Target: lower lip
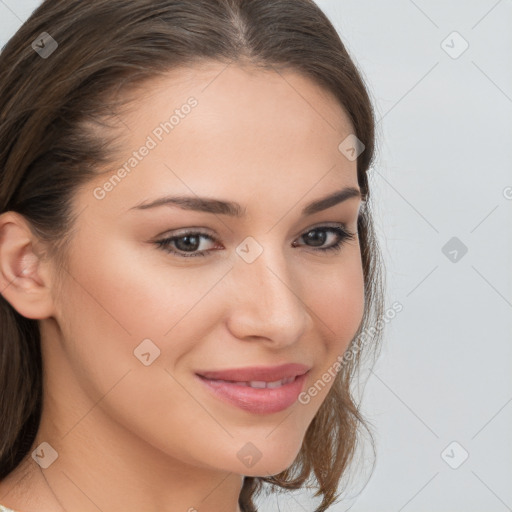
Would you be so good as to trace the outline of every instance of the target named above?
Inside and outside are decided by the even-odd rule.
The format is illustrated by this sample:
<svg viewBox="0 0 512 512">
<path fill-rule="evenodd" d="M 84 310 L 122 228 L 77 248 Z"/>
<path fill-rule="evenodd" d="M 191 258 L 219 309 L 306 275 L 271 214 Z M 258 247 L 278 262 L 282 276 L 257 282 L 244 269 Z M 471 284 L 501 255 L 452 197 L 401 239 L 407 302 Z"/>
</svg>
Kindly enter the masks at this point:
<svg viewBox="0 0 512 512">
<path fill-rule="evenodd" d="M 207 388 L 211 392 L 220 399 L 251 413 L 258 414 L 266 414 L 279 412 L 288 408 L 296 402 L 300 393 L 303 389 L 306 378 L 308 372 L 298 377 L 293 381 L 278 388 L 253 388 L 249 386 L 239 385 L 232 383 L 211 380 L 195 375 Z"/>
</svg>

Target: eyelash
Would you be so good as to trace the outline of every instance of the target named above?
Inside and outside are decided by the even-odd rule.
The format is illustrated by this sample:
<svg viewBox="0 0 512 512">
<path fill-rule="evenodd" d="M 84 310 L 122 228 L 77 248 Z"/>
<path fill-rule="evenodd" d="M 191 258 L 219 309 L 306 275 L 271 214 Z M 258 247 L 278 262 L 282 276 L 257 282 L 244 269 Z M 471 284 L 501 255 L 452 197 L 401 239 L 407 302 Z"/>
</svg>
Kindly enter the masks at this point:
<svg viewBox="0 0 512 512">
<path fill-rule="evenodd" d="M 328 231 L 337 234 L 339 238 L 335 244 L 327 247 L 317 248 L 312 247 L 314 251 L 319 251 L 325 253 L 333 251 L 335 253 L 339 252 L 346 241 L 355 239 L 357 235 L 347 230 L 346 225 L 342 224 L 339 226 L 322 226 L 311 229 L 305 232 L 300 238 L 301 238 L 311 232 L 320 231 Z M 156 241 L 155 243 L 161 250 L 182 257 L 189 258 L 187 257 L 205 256 L 212 251 L 210 250 L 200 251 L 189 254 L 170 248 L 170 244 L 175 241 L 190 236 L 195 236 L 200 235 L 214 242 L 217 241 L 208 234 L 198 231 L 189 231 L 175 236 Z"/>
</svg>

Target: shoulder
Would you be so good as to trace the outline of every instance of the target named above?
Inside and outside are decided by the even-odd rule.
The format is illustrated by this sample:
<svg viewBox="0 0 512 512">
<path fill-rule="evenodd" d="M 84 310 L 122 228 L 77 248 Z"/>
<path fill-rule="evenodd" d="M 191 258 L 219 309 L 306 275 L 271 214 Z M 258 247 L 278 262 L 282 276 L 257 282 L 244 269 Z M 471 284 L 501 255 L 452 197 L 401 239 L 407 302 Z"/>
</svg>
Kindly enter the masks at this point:
<svg viewBox="0 0 512 512">
<path fill-rule="evenodd" d="M 33 484 L 33 480 L 32 476 L 28 470 L 29 468 L 27 463 L 23 461 L 10 473 L 0 481 L 0 499 L 8 501 L 17 508 L 14 509 L 4 504 L 0 503 L 0 512 L 20 512 L 35 505 L 34 499 L 37 495 Z"/>
<path fill-rule="evenodd" d="M 0 512 L 17 512 L 12 509 L 6 507 L 0 504 Z"/>
</svg>

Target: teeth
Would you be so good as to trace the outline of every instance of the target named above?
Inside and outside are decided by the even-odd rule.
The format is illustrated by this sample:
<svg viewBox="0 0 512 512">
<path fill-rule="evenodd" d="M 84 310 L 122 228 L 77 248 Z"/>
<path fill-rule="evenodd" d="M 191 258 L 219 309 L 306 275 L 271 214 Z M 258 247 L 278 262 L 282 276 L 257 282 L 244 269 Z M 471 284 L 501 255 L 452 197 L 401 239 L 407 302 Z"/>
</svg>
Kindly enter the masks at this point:
<svg viewBox="0 0 512 512">
<path fill-rule="evenodd" d="M 220 379 L 214 379 L 220 382 L 225 382 L 233 384 L 247 386 L 249 387 L 262 389 L 265 388 L 271 388 L 271 389 L 280 387 L 291 382 L 295 380 L 295 377 L 291 377 L 280 380 L 271 382 L 261 381 L 238 381 L 236 382 L 232 381 L 228 381 Z"/>
<path fill-rule="evenodd" d="M 264 381 L 251 381 L 248 383 L 250 387 L 257 388 L 265 388 L 266 386 L 266 382 Z"/>
</svg>

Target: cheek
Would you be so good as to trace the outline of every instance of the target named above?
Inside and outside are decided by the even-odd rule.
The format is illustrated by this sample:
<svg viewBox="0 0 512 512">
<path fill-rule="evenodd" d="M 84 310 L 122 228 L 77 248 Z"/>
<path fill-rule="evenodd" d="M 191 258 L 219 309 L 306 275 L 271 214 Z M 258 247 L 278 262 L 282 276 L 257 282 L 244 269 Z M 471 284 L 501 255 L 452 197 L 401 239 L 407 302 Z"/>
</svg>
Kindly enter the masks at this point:
<svg viewBox="0 0 512 512">
<path fill-rule="evenodd" d="M 359 251 L 354 250 L 344 259 L 340 259 L 339 265 L 326 267 L 325 271 L 315 272 L 306 285 L 308 292 L 304 297 L 319 333 L 324 341 L 324 349 L 329 358 L 335 358 L 339 354 L 343 353 L 356 333 L 362 319 L 364 311 L 364 279 L 361 260 Z"/>
<path fill-rule="evenodd" d="M 226 453 L 224 463 L 230 465 L 237 461 L 236 453 L 246 441 L 231 438 L 211 416 L 203 404 L 194 399 L 186 374 L 172 371 L 175 363 L 189 354 L 207 334 L 210 327 L 205 319 L 208 312 L 213 319 L 216 304 L 209 299 L 208 292 L 225 273 L 225 268 L 213 270 L 202 280 L 185 269 L 171 271 L 169 266 L 164 278 L 163 270 L 148 262 L 144 263 L 136 251 L 115 251 L 113 247 L 103 244 L 81 248 L 80 257 L 72 260 L 69 269 L 71 275 L 63 287 L 59 310 L 67 360 L 74 378 L 91 403 L 98 403 L 95 415 L 91 414 L 80 425 L 84 432 L 100 411 L 148 442 L 171 455 L 194 464 L 201 464 L 205 457 L 214 467 L 220 452 Z M 134 350 L 146 338 L 151 339 L 160 350 L 159 356 L 146 367 L 134 354 Z M 211 453 L 211 431 L 223 439 L 218 448 L 219 453 Z M 85 404 L 82 416 L 90 409 L 90 404 Z M 196 439 L 192 449 L 189 440 Z"/>
<path fill-rule="evenodd" d="M 182 319 L 202 299 L 218 278 L 210 272 L 203 280 L 197 276 L 200 271 L 189 268 L 175 268 L 170 265 L 165 266 L 165 259 L 157 257 L 156 248 L 136 247 L 125 242 L 96 238 L 94 243 L 80 249 L 76 247 L 74 252 L 80 256 L 73 259 L 71 270 L 73 284 L 66 294 L 65 301 L 69 297 L 81 297 L 73 302 L 80 304 L 80 316 L 87 317 L 95 316 L 103 332 L 106 328 L 123 336 L 127 336 L 134 340 L 150 336 L 161 337 Z M 97 327 L 98 325 L 84 325 L 85 329 Z"/>
<path fill-rule="evenodd" d="M 88 363 L 91 373 L 104 375 L 103 381 L 94 381 L 100 390 L 111 386 L 114 373 L 120 376 L 130 368 L 137 369 L 142 365 L 134 353 L 144 340 L 150 339 L 157 348 L 154 353 L 161 351 L 154 363 L 158 366 L 171 369 L 180 358 L 192 350 L 200 340 L 206 336 L 210 328 L 209 319 L 213 319 L 220 304 L 218 300 L 214 301 L 209 294 L 229 268 L 229 265 L 202 270 L 198 268 L 180 268 L 165 264 L 165 258 L 156 257 L 148 247 L 137 250 L 124 242 L 103 238 L 83 235 L 75 247 L 69 270 L 70 275 L 59 301 L 61 310 L 58 321 L 63 323 L 65 340 L 75 354 L 74 364 L 82 368 Z M 94 243 L 84 243 L 83 240 L 94 240 Z"/>
<path fill-rule="evenodd" d="M 308 299 L 307 304 L 314 313 L 317 337 L 318 342 L 315 346 L 316 369 L 308 378 L 303 392 L 299 397 L 299 402 L 309 414 L 308 423 L 312 420 L 330 391 L 342 366 L 343 355 L 357 332 L 364 314 L 364 277 L 360 258 L 356 255 L 352 258 L 348 258 L 335 270 L 329 268 L 329 275 L 316 275 L 309 286 Z"/>
</svg>

